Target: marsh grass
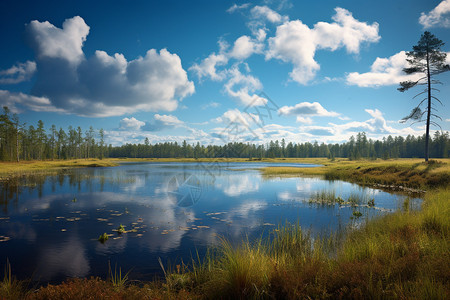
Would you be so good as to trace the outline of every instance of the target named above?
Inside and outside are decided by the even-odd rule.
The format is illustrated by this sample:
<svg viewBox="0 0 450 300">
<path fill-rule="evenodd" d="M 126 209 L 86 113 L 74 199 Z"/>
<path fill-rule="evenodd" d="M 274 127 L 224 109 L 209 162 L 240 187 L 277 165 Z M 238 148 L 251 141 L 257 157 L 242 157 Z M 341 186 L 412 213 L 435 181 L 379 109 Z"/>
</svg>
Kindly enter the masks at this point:
<svg viewBox="0 0 450 300">
<path fill-rule="evenodd" d="M 314 299 L 333 298 L 358 299 L 365 298 L 397 298 L 448 299 L 450 295 L 450 287 L 448 283 L 450 278 L 448 250 L 450 246 L 450 213 L 448 203 L 450 196 L 449 188 L 427 193 L 422 211 L 397 212 L 366 222 L 364 226 L 350 230 L 342 235 L 325 235 L 321 237 L 312 237 L 309 231 L 305 231 L 297 224 L 286 223 L 271 232 L 267 238 L 259 238 L 253 241 L 245 240 L 236 247 L 223 238 L 220 245 L 202 260 L 184 268 L 182 273 L 185 279 L 191 283 L 182 286 L 178 285 L 177 289 L 191 291 L 206 298 L 237 299 L 262 299 L 283 298 L 287 299 L 308 298 Z M 362 214 L 355 210 L 355 216 Z"/>
<path fill-rule="evenodd" d="M 6 262 L 3 279 L 0 283 L 0 298 L 5 299 L 23 299 L 28 293 L 25 281 L 20 281 L 15 278 L 12 274 L 12 270 L 11 265 L 8 258 Z"/>
<path fill-rule="evenodd" d="M 131 270 L 126 273 L 123 275 L 120 266 L 118 272 L 117 269 L 117 262 L 115 265 L 114 271 L 113 273 L 109 260 L 108 263 L 108 270 L 109 280 L 114 288 L 117 289 L 124 289 L 128 281 L 128 277 L 129 273 Z"/>
<path fill-rule="evenodd" d="M 367 207 L 375 207 L 375 202 L 374 198 L 369 196 L 368 194 L 362 193 L 351 193 L 346 199 L 340 196 L 336 196 L 336 192 L 333 190 L 322 190 L 317 192 L 316 192 L 307 200 L 309 204 L 328 205 L 333 205 L 337 204 L 341 206 L 342 205 L 349 205 L 353 207 L 367 205 Z"/>
<path fill-rule="evenodd" d="M 435 188 L 450 185 L 450 159 L 439 159 L 433 160 L 427 163 L 420 159 L 410 159 L 374 160 L 362 160 L 350 161 L 346 159 L 340 159 L 333 161 L 322 159 L 315 159 L 314 163 L 322 164 L 324 166 L 313 168 L 287 167 L 267 167 L 261 169 L 263 176 L 279 176 L 320 175 L 329 180 L 345 180 L 364 185 L 377 185 L 386 189 L 405 190 L 405 188 L 422 189 Z M 303 160 L 304 163 L 309 160 Z"/>
</svg>

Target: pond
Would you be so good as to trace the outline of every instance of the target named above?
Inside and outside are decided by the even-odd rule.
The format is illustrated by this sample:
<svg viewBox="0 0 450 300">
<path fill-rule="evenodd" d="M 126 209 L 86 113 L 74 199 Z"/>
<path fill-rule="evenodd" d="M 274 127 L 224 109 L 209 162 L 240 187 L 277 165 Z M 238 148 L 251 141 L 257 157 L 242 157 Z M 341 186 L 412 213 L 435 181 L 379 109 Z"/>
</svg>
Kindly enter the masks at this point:
<svg viewBox="0 0 450 300">
<path fill-rule="evenodd" d="M 192 256 L 204 254 L 208 246 L 217 245 L 222 236 L 236 243 L 248 237 L 252 239 L 266 234 L 287 221 L 297 223 L 314 235 L 362 225 L 368 218 L 402 209 L 406 205 L 413 210 L 419 208 L 421 200 L 340 181 L 327 181 L 319 178 L 301 177 L 291 178 L 263 177 L 257 168 L 268 166 L 316 167 L 312 165 L 261 163 L 223 163 L 125 163 L 113 168 L 88 168 L 67 170 L 57 176 L 43 176 L 25 177 L 12 182 L 2 183 L 0 203 L 0 268 L 3 270 L 8 257 L 14 274 L 20 279 L 32 278 L 40 283 L 61 281 L 69 277 L 99 276 L 105 279 L 108 273 L 108 262 L 130 272 L 130 279 L 150 280 L 162 273 L 158 260 L 174 263 L 189 262 Z M 333 194 L 336 199 L 342 199 L 341 203 L 323 203 L 317 200 L 325 193 Z M 102 244 L 97 238 L 106 232 L 110 238 Z M 121 224 L 126 231 L 121 234 L 116 231 Z"/>
</svg>

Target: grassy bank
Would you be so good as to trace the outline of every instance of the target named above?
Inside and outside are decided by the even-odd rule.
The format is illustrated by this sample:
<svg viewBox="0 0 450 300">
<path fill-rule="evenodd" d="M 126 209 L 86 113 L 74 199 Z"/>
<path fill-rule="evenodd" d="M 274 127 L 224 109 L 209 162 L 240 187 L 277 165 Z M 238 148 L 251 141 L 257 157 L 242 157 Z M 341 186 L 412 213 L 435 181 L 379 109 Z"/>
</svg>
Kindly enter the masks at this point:
<svg viewBox="0 0 450 300">
<path fill-rule="evenodd" d="M 40 173 L 44 174 L 46 173 L 50 174 L 53 172 L 57 172 L 63 169 L 85 167 L 103 167 L 118 166 L 118 160 L 114 159 L 77 159 L 75 160 L 60 160 L 38 161 L 22 161 L 18 163 L 16 162 L 0 162 L 0 180 L 4 180 L 12 177 L 36 174 Z"/>
<path fill-rule="evenodd" d="M 169 267 L 162 263 L 165 274 L 165 281 L 138 283 L 128 281 L 125 274 L 112 273 L 105 279 L 73 279 L 58 285 L 50 285 L 36 289 L 14 279 L 9 271 L 5 269 L 5 276 L 0 285 L 0 296 L 9 299 L 181 299 L 337 299 L 382 299 L 389 298 L 412 299 L 450 299 L 450 213 L 449 160 L 440 160 L 436 163 L 424 164 L 419 160 L 367 161 L 331 161 L 313 161 L 325 165 L 319 168 L 267 168 L 262 171 L 268 176 L 293 176 L 314 174 L 361 182 L 395 185 L 405 182 L 412 187 L 427 188 L 421 211 L 399 211 L 370 221 L 358 230 L 349 231 L 344 237 L 332 236 L 313 238 L 297 224 L 284 224 L 273 231 L 268 238 L 252 241 L 244 240 L 237 248 L 224 239 L 219 247 L 211 248 L 205 257 L 195 258 L 190 262 Z M 415 172 L 419 175 L 406 179 Z M 357 179 L 358 174 L 367 178 Z M 433 181 L 434 175 L 441 179 Z"/>
<path fill-rule="evenodd" d="M 442 159 L 434 160 L 429 163 L 424 163 L 422 159 L 405 159 L 385 160 L 367 161 L 363 160 L 355 161 L 350 161 L 346 159 L 341 159 L 333 161 L 328 161 L 324 159 L 322 162 L 323 166 L 316 168 L 274 167 L 266 167 L 261 170 L 264 176 L 288 176 L 311 175 L 321 175 L 330 180 L 344 180 L 366 185 L 380 185 L 393 188 L 404 187 L 419 189 L 427 189 L 450 185 L 450 159 Z M 315 162 L 320 164 L 320 161 Z"/>
</svg>

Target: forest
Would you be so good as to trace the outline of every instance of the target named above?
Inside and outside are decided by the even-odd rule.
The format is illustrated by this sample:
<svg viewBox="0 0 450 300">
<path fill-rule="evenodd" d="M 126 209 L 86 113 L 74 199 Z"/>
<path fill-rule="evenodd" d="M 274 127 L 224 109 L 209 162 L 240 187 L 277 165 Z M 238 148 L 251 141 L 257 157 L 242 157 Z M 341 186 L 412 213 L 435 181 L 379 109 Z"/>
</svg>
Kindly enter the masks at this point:
<svg viewBox="0 0 450 300">
<path fill-rule="evenodd" d="M 266 144 L 232 143 L 221 145 L 202 145 L 198 142 L 195 144 L 170 142 L 151 144 L 147 137 L 143 144 L 127 144 L 119 146 L 106 145 L 105 140 L 105 133 L 103 129 L 95 130 L 92 126 L 84 132 L 82 128 L 69 126 L 66 130 L 53 125 L 46 131 L 44 122 L 40 120 L 35 126 L 20 123 L 17 114 L 12 114 L 8 108 L 4 107 L 3 112 L 0 116 L 0 160 L 7 161 L 94 158 L 176 158 L 247 158 L 251 159 L 274 158 L 293 158 L 326 157 L 332 159 L 336 157 L 348 158 L 352 160 L 360 159 L 419 158 L 424 156 L 425 134 L 421 136 L 408 135 L 406 138 L 401 136 L 389 136 L 380 140 L 369 139 L 365 132 L 361 132 L 344 143 L 328 144 L 315 142 L 295 143 L 275 140 Z M 436 131 L 434 136 L 430 138 L 430 158 L 448 158 L 450 154 L 450 138 L 448 132 Z"/>
</svg>

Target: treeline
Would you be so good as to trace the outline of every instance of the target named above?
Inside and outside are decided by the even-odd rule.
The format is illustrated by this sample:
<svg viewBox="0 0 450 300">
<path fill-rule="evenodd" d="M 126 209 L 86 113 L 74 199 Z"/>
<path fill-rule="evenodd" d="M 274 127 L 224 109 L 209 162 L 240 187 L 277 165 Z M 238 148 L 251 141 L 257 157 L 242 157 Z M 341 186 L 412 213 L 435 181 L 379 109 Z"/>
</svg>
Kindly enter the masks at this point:
<svg viewBox="0 0 450 300">
<path fill-rule="evenodd" d="M 286 143 L 284 139 L 273 141 L 265 145 L 242 143 L 229 143 L 221 146 L 215 145 L 204 146 L 199 143 L 191 145 L 185 141 L 181 144 L 174 142 L 159 143 L 151 145 L 147 138 L 144 144 L 127 144 L 117 147 L 109 147 L 109 157 L 153 158 L 206 158 L 231 157 L 256 159 L 261 158 L 293 158 L 326 157 L 332 159 L 336 157 L 343 157 L 355 160 L 363 158 L 369 158 L 373 159 L 380 158 L 384 159 L 395 158 L 418 158 L 424 156 L 425 135 L 417 137 L 409 135 L 405 138 L 400 136 L 395 137 L 389 136 L 380 140 L 367 139 L 366 133 L 363 132 L 351 137 L 348 142 L 343 143 L 329 144 L 315 142 L 311 143 Z M 431 157 L 438 158 L 448 158 L 450 153 L 450 141 L 448 132 L 442 133 L 437 131 L 430 142 Z"/>
<path fill-rule="evenodd" d="M 84 134 L 81 127 L 74 128 L 70 125 L 66 131 L 62 128 L 57 129 L 55 125 L 52 125 L 49 131 L 45 130 L 43 121 L 39 120 L 36 126 L 31 125 L 27 126 L 19 121 L 17 114 L 11 114 L 7 107 L 3 107 L 3 112 L 0 116 L 0 160 L 5 161 L 35 160 L 58 159 L 91 158 L 102 158 L 107 156 L 107 148 L 104 141 L 104 132 L 102 128 L 97 132 L 91 127 Z"/>
<path fill-rule="evenodd" d="M 17 114 L 11 114 L 8 108 L 4 107 L 3 112 L 0 116 L 0 160 L 7 161 L 59 159 L 96 158 L 110 157 L 149 158 L 211 158 L 226 157 L 255 159 L 262 158 L 293 158 L 326 157 L 332 159 L 336 157 L 344 157 L 354 160 L 362 158 L 381 159 L 424 157 L 425 135 L 417 137 L 409 134 L 406 138 L 399 136 L 395 137 L 389 136 L 380 140 L 368 139 L 364 132 L 351 137 L 348 142 L 343 143 L 329 144 L 315 142 L 311 143 L 286 143 L 284 139 L 280 141 L 271 141 L 265 145 L 245 143 L 230 143 L 223 145 L 212 145 L 190 144 L 185 141 L 180 144 L 176 142 L 170 142 L 151 144 L 147 138 L 143 144 L 127 144 L 115 147 L 106 145 L 103 128 L 97 131 L 91 127 L 84 133 L 80 126 L 76 128 L 69 126 L 66 131 L 53 125 L 46 132 L 43 121 L 38 121 L 36 127 L 20 123 Z M 436 131 L 435 135 L 430 140 L 430 155 L 434 158 L 449 158 L 450 146 L 449 132 Z"/>
</svg>

